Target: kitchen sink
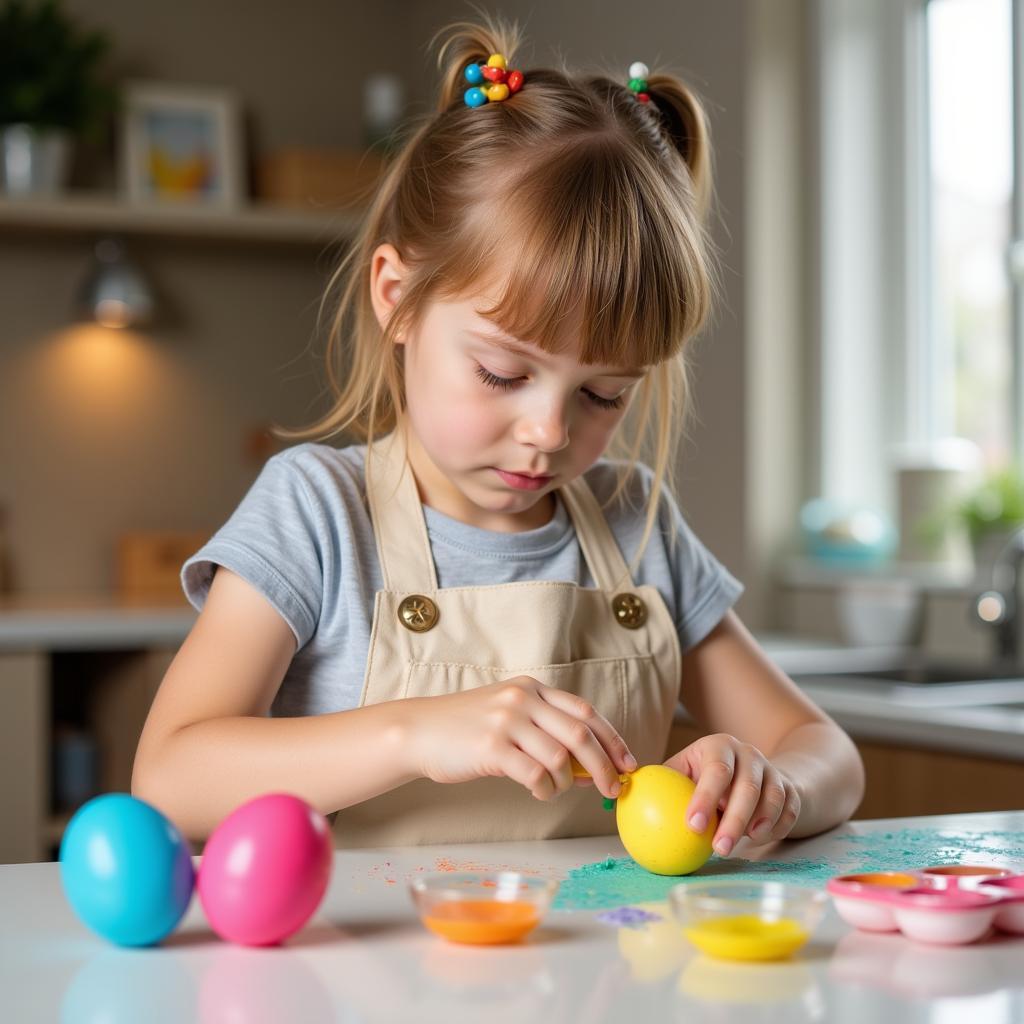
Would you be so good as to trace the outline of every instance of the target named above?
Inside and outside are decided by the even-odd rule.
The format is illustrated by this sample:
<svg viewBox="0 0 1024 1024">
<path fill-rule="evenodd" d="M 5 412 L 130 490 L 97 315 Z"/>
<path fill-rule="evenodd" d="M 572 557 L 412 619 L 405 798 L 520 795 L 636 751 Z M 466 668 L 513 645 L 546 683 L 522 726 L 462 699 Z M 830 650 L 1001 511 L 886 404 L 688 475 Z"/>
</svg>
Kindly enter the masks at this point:
<svg viewBox="0 0 1024 1024">
<path fill-rule="evenodd" d="M 936 708 L 944 707 L 997 706 L 1015 710 L 1024 710 L 1024 680 L 1018 667 L 985 666 L 944 663 L 908 663 L 898 666 L 863 671 L 790 673 L 795 682 L 810 693 L 828 692 L 867 697 L 908 706 Z"/>
<path fill-rule="evenodd" d="M 998 680 L 1021 680 L 1021 669 L 1017 666 L 990 666 L 918 663 L 886 669 L 864 671 L 855 673 L 859 677 L 891 681 L 916 685 L 943 685 Z"/>
</svg>

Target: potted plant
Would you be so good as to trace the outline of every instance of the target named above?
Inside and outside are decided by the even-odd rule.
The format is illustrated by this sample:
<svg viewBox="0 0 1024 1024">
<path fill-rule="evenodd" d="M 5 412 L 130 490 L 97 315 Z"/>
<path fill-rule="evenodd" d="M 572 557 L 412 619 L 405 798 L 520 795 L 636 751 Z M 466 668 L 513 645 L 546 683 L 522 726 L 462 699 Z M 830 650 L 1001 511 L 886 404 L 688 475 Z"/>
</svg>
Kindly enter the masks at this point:
<svg viewBox="0 0 1024 1024">
<path fill-rule="evenodd" d="M 81 30 L 61 8 L 59 0 L 43 0 L 39 3 L 9 0 L 0 8 L 0 182 L 9 194 L 56 192 L 66 183 L 71 143 L 75 137 L 96 139 L 106 118 L 117 106 L 117 91 L 103 80 L 99 66 L 111 43 L 102 32 Z"/>
<path fill-rule="evenodd" d="M 966 529 L 971 540 L 976 566 L 980 568 L 990 567 L 1011 534 L 1024 525 L 1024 479 L 1015 468 L 1007 468 L 993 472 L 987 476 L 954 507 L 953 515 Z"/>
</svg>

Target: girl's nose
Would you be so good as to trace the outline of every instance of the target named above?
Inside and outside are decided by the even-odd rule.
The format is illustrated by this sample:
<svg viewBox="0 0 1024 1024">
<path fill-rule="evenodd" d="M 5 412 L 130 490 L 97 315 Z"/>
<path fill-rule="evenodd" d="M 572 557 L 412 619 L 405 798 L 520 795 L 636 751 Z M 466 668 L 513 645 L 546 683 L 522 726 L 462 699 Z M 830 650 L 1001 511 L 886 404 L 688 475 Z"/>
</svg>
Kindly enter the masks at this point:
<svg viewBox="0 0 1024 1024">
<path fill-rule="evenodd" d="M 518 424 L 519 440 L 547 451 L 555 451 L 565 447 L 568 443 L 569 426 L 564 407 L 557 403 L 543 410 L 532 410 L 521 417 Z"/>
</svg>

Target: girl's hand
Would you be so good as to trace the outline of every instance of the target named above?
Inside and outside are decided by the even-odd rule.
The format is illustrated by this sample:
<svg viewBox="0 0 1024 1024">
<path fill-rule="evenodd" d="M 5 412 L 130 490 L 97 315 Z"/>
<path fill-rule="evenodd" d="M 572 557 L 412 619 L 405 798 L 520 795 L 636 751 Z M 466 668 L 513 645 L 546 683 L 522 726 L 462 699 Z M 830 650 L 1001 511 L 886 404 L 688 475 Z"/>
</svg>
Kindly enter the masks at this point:
<svg viewBox="0 0 1024 1024">
<path fill-rule="evenodd" d="M 702 832 L 715 808 L 721 812 L 718 829 L 712 841 L 713 848 L 721 856 L 727 856 L 741 836 L 746 835 L 757 845 L 785 838 L 798 820 L 801 806 L 800 796 L 793 783 L 756 748 L 728 734 L 713 734 L 698 739 L 664 763 L 693 778 L 697 785 L 688 809 L 688 825 L 696 832 Z"/>
<path fill-rule="evenodd" d="M 569 760 L 573 755 L 590 774 L 600 792 L 607 797 L 616 797 L 620 790 L 619 775 L 638 767 L 621 736 L 591 704 L 575 695 L 544 684 L 529 676 L 519 676 L 472 689 L 439 696 L 408 699 L 411 752 L 418 775 L 446 784 L 490 776 L 506 776 L 523 785 L 536 799 L 547 800 L 571 788 L 574 782 Z"/>
</svg>

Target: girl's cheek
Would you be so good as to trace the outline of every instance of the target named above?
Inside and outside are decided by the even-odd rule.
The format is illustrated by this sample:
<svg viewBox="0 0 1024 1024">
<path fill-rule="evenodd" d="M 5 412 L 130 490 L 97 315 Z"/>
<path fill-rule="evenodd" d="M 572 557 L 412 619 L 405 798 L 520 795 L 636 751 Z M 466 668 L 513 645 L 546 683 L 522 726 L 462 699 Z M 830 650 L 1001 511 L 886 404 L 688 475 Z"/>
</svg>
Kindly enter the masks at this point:
<svg viewBox="0 0 1024 1024">
<path fill-rule="evenodd" d="M 479 396 L 460 394 L 442 408 L 436 409 L 435 428 L 443 433 L 446 446 L 451 451 L 477 451 L 481 444 L 491 442 L 496 428 L 501 422 L 496 405 Z"/>
</svg>

